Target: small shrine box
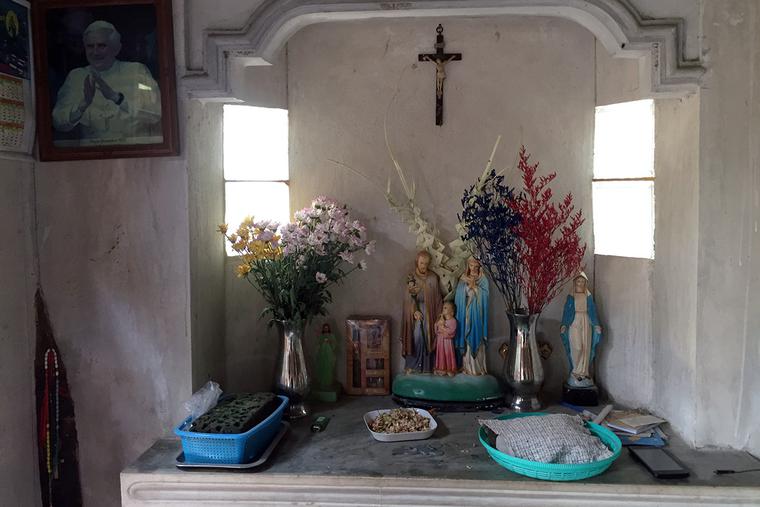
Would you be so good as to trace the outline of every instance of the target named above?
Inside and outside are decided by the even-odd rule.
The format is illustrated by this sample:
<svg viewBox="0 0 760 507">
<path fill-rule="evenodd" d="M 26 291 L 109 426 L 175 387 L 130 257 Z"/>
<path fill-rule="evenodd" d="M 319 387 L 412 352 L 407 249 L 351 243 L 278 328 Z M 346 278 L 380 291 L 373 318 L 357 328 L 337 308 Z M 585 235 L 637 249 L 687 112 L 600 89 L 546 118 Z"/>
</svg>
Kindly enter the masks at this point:
<svg viewBox="0 0 760 507">
<path fill-rule="evenodd" d="M 346 351 L 347 363 L 345 392 L 350 395 L 388 395 L 390 391 L 391 380 L 390 373 L 390 319 L 386 317 L 351 316 L 346 321 Z"/>
</svg>

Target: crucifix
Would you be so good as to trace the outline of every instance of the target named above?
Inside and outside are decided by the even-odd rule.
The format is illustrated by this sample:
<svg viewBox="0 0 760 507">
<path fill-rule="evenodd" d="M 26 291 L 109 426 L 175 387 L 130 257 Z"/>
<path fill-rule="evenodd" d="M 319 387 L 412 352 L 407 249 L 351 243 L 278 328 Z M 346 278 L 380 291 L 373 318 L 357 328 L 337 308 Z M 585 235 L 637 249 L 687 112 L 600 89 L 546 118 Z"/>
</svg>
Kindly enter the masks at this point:
<svg viewBox="0 0 760 507">
<path fill-rule="evenodd" d="M 443 122 L 443 87 L 446 76 L 445 69 L 446 64 L 451 61 L 462 61 L 462 53 L 445 53 L 444 50 L 445 43 L 443 33 L 443 28 L 440 23 L 436 29 L 437 37 L 434 47 L 437 52 L 428 54 L 418 54 L 418 62 L 426 61 L 434 63 L 436 68 L 436 125 L 440 126 Z"/>
</svg>

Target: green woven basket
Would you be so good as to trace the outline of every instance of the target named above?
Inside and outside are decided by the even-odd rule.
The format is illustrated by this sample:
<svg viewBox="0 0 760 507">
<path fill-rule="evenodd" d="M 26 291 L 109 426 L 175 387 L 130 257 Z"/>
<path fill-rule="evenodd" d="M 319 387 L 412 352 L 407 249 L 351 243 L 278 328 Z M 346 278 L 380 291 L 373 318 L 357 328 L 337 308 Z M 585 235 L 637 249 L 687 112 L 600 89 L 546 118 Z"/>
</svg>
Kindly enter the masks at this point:
<svg viewBox="0 0 760 507">
<path fill-rule="evenodd" d="M 560 464 L 542 463 L 519 458 L 506 454 L 491 446 L 487 441 L 485 430 L 482 426 L 478 434 L 481 443 L 492 458 L 500 465 L 513 472 L 530 477 L 543 480 L 560 481 L 568 481 L 579 480 L 595 476 L 607 470 L 611 465 L 621 454 L 622 444 L 619 438 L 611 431 L 597 424 L 587 422 L 586 425 L 592 433 L 598 437 L 614 453 L 610 458 L 586 464 Z M 511 419 L 529 416 L 543 416 L 549 414 L 541 413 L 520 413 L 503 416 L 497 419 Z"/>
</svg>

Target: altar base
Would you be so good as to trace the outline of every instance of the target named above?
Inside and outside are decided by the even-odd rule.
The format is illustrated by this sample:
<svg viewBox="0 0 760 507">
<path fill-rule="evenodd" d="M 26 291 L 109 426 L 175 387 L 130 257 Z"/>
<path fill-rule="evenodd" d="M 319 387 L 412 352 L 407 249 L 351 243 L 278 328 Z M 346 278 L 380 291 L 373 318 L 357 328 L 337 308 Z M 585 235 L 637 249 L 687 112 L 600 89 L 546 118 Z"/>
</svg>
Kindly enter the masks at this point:
<svg viewBox="0 0 760 507">
<path fill-rule="evenodd" d="M 400 405 L 427 408 L 434 408 L 445 411 L 489 410 L 503 405 L 504 399 L 504 394 L 498 380 L 492 375 L 475 376 L 459 374 L 452 377 L 429 374 L 399 374 L 394 378 L 392 390 L 395 399 Z"/>
</svg>

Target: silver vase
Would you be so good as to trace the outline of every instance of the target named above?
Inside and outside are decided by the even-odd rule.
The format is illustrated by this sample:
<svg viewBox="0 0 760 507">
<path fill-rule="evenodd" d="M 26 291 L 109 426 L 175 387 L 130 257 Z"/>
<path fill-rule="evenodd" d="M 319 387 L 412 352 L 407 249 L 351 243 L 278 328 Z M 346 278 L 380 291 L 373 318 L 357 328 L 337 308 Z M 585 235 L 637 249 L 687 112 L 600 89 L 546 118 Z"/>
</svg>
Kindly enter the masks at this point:
<svg viewBox="0 0 760 507">
<path fill-rule="evenodd" d="M 305 325 L 304 321 L 283 321 L 278 323 L 282 333 L 282 345 L 279 357 L 276 386 L 278 393 L 289 397 L 288 416 L 291 420 L 307 416 L 310 412 L 305 400 L 310 390 L 310 381 L 302 345 Z"/>
<path fill-rule="evenodd" d="M 512 395 L 509 409 L 519 412 L 530 412 L 540 410 L 542 406 L 539 396 L 544 379 L 544 373 L 536 338 L 536 326 L 539 315 L 517 314 L 507 313 L 510 325 L 510 336 L 505 371 L 505 378 L 512 391 Z"/>
</svg>

